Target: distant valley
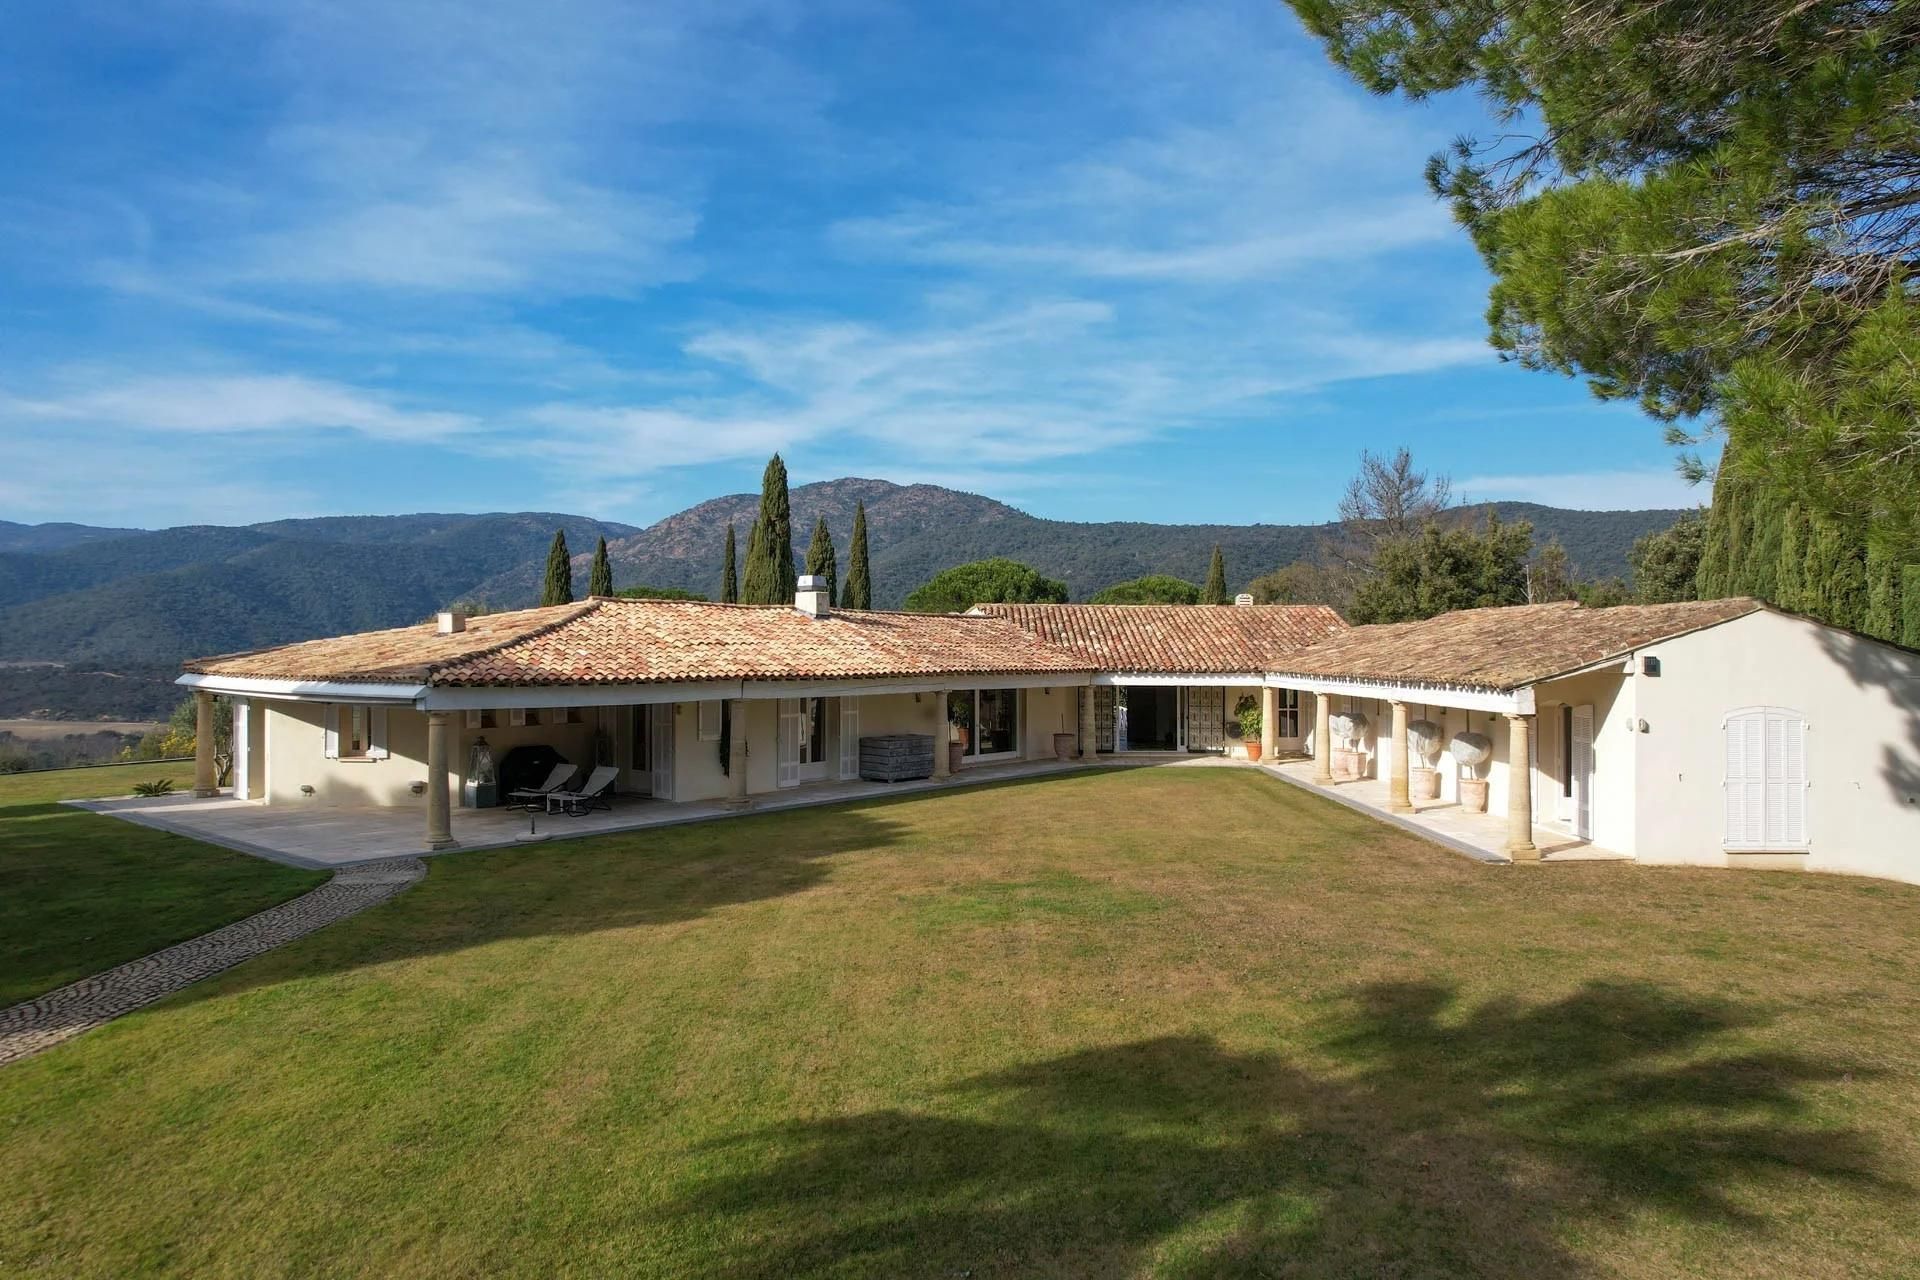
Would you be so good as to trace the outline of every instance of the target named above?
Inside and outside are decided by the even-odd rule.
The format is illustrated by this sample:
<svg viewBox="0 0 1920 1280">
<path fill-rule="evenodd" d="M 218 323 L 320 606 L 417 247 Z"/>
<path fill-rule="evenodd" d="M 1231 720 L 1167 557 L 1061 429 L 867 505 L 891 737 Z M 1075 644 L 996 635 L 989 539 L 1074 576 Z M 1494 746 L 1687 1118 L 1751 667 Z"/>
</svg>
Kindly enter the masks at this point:
<svg viewBox="0 0 1920 1280">
<path fill-rule="evenodd" d="M 716 592 L 725 527 L 735 524 L 743 554 L 758 495 L 740 494 L 702 502 L 646 528 L 562 513 L 430 514 L 285 520 L 247 526 L 190 526 L 156 531 L 0 522 L 0 717 L 161 719 L 181 695 L 170 682 L 182 658 L 418 621 L 448 602 L 471 599 L 501 609 L 535 603 L 553 529 L 565 529 L 581 590 L 595 539 L 607 537 L 617 586 L 644 584 Z M 1325 525 L 1173 525 L 1043 520 L 986 497 L 933 486 L 850 478 L 801 486 L 792 491 L 795 538 L 802 554 L 816 518 L 825 516 L 843 560 L 856 502 L 867 505 L 876 605 L 896 608 L 910 590 L 944 567 L 991 555 L 1012 556 L 1066 582 L 1076 599 L 1141 573 L 1170 573 L 1198 582 L 1214 544 L 1222 545 L 1233 585 L 1310 554 Z M 1675 510 L 1591 512 L 1500 502 L 1501 519 L 1532 521 L 1539 541 L 1556 536 L 1585 575 L 1625 574 L 1625 553 L 1636 536 L 1671 523 Z"/>
</svg>

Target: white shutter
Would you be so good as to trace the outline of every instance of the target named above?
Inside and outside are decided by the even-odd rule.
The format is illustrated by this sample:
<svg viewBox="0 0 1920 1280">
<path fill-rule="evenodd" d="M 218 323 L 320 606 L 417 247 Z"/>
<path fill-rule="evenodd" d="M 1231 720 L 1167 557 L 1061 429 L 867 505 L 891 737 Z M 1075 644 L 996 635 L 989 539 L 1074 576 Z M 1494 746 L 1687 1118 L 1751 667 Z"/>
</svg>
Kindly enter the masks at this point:
<svg viewBox="0 0 1920 1280">
<path fill-rule="evenodd" d="M 388 708 L 381 705 L 373 705 L 369 711 L 369 737 L 367 755 L 369 759 L 387 759 L 389 754 L 387 744 Z"/>
<path fill-rule="evenodd" d="M 464 712 L 465 727 L 471 729 L 478 729 L 482 727 L 483 710 L 476 708 L 469 708 Z"/>
<path fill-rule="evenodd" d="M 839 774 L 844 781 L 858 779 L 860 758 L 859 733 L 859 699 L 855 697 L 840 697 L 839 702 L 840 713 Z"/>
<path fill-rule="evenodd" d="M 1574 707 L 1572 715 L 1572 738 L 1570 758 L 1572 767 L 1575 834 L 1584 839 L 1592 839 L 1592 790 L 1594 770 L 1593 753 L 1594 709 L 1590 704 Z"/>
<path fill-rule="evenodd" d="M 323 756 L 328 759 L 339 759 L 338 726 L 339 722 L 340 704 L 326 703 L 322 705 L 323 727 Z"/>
<path fill-rule="evenodd" d="M 1796 848 L 1806 845 L 1805 808 L 1807 787 L 1804 721 L 1790 711 L 1768 711 L 1766 718 L 1766 804 L 1765 839 L 1770 848 Z"/>
<path fill-rule="evenodd" d="M 651 794 L 656 799 L 669 801 L 673 799 L 675 706 L 669 703 L 652 705 L 645 709 L 648 715 L 648 748 L 651 766 Z M 743 726 L 735 725 L 735 732 L 743 732 Z"/>
<path fill-rule="evenodd" d="M 722 720 L 722 702 L 718 700 L 705 700 L 698 703 L 698 732 L 699 740 L 716 742 L 721 738 Z"/>
<path fill-rule="evenodd" d="M 782 788 L 797 786 L 799 782 L 801 744 L 805 730 L 806 715 L 804 701 L 797 699 L 780 699 L 779 704 L 779 726 L 777 768 L 777 785 Z"/>
<path fill-rule="evenodd" d="M 528 722 L 528 714 L 526 708 L 511 708 L 509 712 L 509 725 L 516 727 L 525 726 Z"/>
</svg>

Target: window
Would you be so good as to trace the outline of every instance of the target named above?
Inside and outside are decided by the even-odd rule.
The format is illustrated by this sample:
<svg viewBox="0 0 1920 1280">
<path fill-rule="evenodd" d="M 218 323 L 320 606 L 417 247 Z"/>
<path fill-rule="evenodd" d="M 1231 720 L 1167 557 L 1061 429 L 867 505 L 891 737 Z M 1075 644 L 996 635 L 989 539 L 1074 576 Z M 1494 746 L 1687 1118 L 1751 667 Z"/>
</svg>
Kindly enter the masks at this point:
<svg viewBox="0 0 1920 1280">
<path fill-rule="evenodd" d="M 338 744 L 338 757 L 345 759 L 363 759 L 368 756 L 371 746 L 371 708 L 363 704 L 347 704 L 339 707 Z"/>
<path fill-rule="evenodd" d="M 700 741 L 719 741 L 722 736 L 722 719 L 725 703 L 720 700 L 706 700 L 698 703 L 698 736 Z"/>
<path fill-rule="evenodd" d="M 1300 695 L 1298 689 L 1278 689 L 1277 694 L 1278 714 L 1275 732 L 1277 737 L 1283 739 L 1300 738 Z"/>
<path fill-rule="evenodd" d="M 967 745 L 965 754 L 971 757 L 1012 754 L 1018 752 L 1018 690 L 1011 689 L 953 690 L 949 704 L 949 723 L 962 734 Z"/>
<path fill-rule="evenodd" d="M 1725 722 L 1725 848 L 1736 850 L 1801 850 L 1808 845 L 1806 813 L 1807 770 L 1804 717 L 1786 708 L 1744 708 L 1729 715 Z"/>
</svg>

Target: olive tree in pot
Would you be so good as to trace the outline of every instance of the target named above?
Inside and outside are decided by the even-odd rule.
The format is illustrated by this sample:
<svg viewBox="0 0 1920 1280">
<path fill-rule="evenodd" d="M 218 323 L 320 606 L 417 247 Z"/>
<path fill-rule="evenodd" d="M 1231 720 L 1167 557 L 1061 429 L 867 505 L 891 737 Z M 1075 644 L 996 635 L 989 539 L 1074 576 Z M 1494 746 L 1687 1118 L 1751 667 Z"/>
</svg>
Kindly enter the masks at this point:
<svg viewBox="0 0 1920 1280">
<path fill-rule="evenodd" d="M 1259 699 L 1252 695 L 1242 695 L 1235 707 L 1235 714 L 1249 761 L 1258 762 L 1262 757 L 1262 744 L 1263 714 Z"/>
<path fill-rule="evenodd" d="M 1449 748 L 1450 753 L 1463 769 L 1459 782 L 1460 800 L 1462 808 L 1470 812 L 1485 813 L 1488 805 L 1488 781 L 1477 774 L 1478 766 L 1489 760 L 1492 754 L 1492 741 L 1484 735 L 1468 731 L 1454 735 Z"/>
<path fill-rule="evenodd" d="M 1433 764 L 1441 748 L 1442 732 L 1439 725 L 1423 717 L 1409 724 L 1407 728 L 1410 762 L 1410 791 L 1413 799 L 1437 799 L 1440 792 L 1440 776 Z"/>
</svg>

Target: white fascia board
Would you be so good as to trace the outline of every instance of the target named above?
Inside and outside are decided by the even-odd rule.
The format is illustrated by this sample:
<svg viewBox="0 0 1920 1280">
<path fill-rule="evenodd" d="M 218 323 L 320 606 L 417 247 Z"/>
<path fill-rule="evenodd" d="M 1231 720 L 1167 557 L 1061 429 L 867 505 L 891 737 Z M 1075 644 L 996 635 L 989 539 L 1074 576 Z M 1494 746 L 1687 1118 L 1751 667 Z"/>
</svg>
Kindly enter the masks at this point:
<svg viewBox="0 0 1920 1280">
<path fill-rule="evenodd" d="M 428 688 L 420 705 L 425 710 L 447 710 L 664 704 L 691 701 L 809 697 L 849 697 L 938 692 L 956 689 L 999 688 L 1078 687 L 1088 683 L 1088 673 L 1050 673 L 1042 674 L 998 674 L 900 679 L 697 681 L 618 685 L 575 685 L 480 687 L 457 686 Z"/>
<path fill-rule="evenodd" d="M 650 705 L 741 697 L 742 681 L 670 682 L 619 685 L 465 686 L 428 687 L 418 705 L 424 710 L 449 710 L 593 706 Z"/>
<path fill-rule="evenodd" d="M 970 689 L 1081 687 L 1089 683 L 1089 672 L 1027 674 L 990 673 L 897 679 L 750 681 L 745 683 L 743 696 L 750 698 L 775 698 L 845 696 L 849 697 L 936 692 Z"/>
<path fill-rule="evenodd" d="M 299 702 L 344 702 L 413 705 L 425 691 L 425 686 L 391 683 L 351 682 L 225 676 L 189 673 L 176 678 L 175 683 L 193 689 L 232 695 Z"/>
<path fill-rule="evenodd" d="M 1531 715 L 1535 709 L 1532 688 L 1504 692 L 1469 687 L 1396 683 L 1380 681 L 1270 673 L 1262 681 L 1265 685 L 1331 695 L 1428 704 L 1500 714 Z"/>
<path fill-rule="evenodd" d="M 1178 674 L 1123 672 L 1101 672 L 1094 675 L 1092 682 L 1095 686 L 1204 687 L 1227 685 L 1261 685 L 1266 678 L 1259 672 L 1211 672 Z"/>
</svg>

